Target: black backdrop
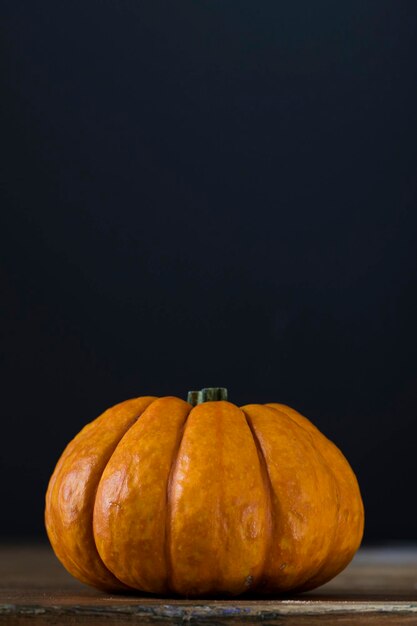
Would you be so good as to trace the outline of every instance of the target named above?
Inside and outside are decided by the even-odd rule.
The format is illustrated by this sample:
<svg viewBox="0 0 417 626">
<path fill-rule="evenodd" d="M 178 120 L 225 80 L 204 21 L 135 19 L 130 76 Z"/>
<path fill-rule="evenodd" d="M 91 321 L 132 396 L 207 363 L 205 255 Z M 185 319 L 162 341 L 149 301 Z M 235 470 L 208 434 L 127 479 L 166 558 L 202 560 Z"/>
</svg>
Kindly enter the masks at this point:
<svg viewBox="0 0 417 626">
<path fill-rule="evenodd" d="M 417 303 L 417 2 L 404 0 L 262 2 L 206 0 L 182 2 L 3 0 L 1 35 L 1 167 L 2 389 L 1 501 L 0 532 L 1 537 L 43 537 L 43 499 L 48 477 L 64 445 L 82 426 L 109 405 L 138 394 L 185 395 L 188 389 L 214 385 L 226 385 L 235 403 L 285 401 L 307 415 L 344 450 L 359 477 L 367 513 L 366 540 L 415 540 L 416 531 Z"/>
</svg>

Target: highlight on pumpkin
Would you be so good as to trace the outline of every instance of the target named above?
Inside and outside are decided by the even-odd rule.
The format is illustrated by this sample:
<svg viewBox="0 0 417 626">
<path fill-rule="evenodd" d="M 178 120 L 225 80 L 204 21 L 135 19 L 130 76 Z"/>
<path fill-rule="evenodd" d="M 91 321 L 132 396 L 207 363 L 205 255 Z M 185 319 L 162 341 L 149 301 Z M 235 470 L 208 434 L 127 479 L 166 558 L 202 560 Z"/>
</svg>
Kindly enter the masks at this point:
<svg viewBox="0 0 417 626">
<path fill-rule="evenodd" d="M 112 407 L 82 429 L 64 450 L 51 477 L 46 496 L 45 520 L 48 536 L 57 557 L 73 576 L 85 583 L 106 591 L 133 591 L 194 597 L 220 594 L 234 596 L 250 592 L 276 594 L 309 590 L 327 582 L 345 568 L 359 547 L 363 535 L 364 511 L 358 483 L 352 469 L 340 450 L 305 417 L 292 408 L 280 403 L 250 404 L 241 407 L 229 402 L 226 388 L 212 387 L 189 392 L 187 398 L 143 396 L 125 401 Z"/>
</svg>

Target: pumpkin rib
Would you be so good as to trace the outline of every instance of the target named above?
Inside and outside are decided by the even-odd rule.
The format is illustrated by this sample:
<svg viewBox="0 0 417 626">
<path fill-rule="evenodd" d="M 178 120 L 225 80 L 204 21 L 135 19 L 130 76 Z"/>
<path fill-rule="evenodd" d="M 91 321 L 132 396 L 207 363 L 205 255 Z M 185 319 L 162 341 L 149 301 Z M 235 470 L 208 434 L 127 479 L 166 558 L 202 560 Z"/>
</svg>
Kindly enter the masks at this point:
<svg viewBox="0 0 417 626">
<path fill-rule="evenodd" d="M 168 477 L 166 493 L 165 529 L 164 542 L 164 549 L 166 561 L 166 568 L 167 572 L 166 585 L 168 590 L 172 592 L 172 579 L 173 569 L 171 551 L 171 535 L 172 513 L 172 504 L 171 500 L 173 479 L 177 465 L 179 457 L 181 445 L 183 440 L 187 424 L 191 413 L 194 407 L 190 405 L 190 409 L 181 428 L 181 432 L 178 441 L 177 447 L 174 453 L 171 461 L 171 465 Z"/>
<path fill-rule="evenodd" d="M 317 446 L 316 441 L 313 435 L 313 431 L 307 429 L 293 418 L 290 414 L 283 409 L 279 409 L 271 404 L 266 405 L 275 411 L 284 413 L 295 424 L 301 428 L 305 432 L 313 447 L 316 453 L 332 478 L 335 489 L 336 502 L 335 523 L 333 528 L 332 537 L 328 550 L 328 556 L 332 555 L 335 545 L 337 537 L 337 521 L 339 516 L 341 495 L 337 478 L 333 469 L 328 461 Z M 319 577 L 322 571 L 328 567 L 327 557 L 323 563 L 314 574 L 300 585 L 299 589 L 309 588 L 309 583 L 317 577 Z M 299 588 L 295 588 L 296 591 Z"/>
<path fill-rule="evenodd" d="M 93 529 L 97 549 L 107 568 L 120 580 L 129 587 L 152 593 L 164 593 L 167 575 L 165 548 L 166 504 L 167 484 L 173 453 L 177 446 L 180 430 L 191 409 L 189 404 L 178 398 L 167 396 L 159 399 L 146 409 L 141 420 L 132 426 L 120 442 L 101 477 L 94 506 Z"/>
<path fill-rule="evenodd" d="M 346 567 L 353 557 L 360 544 L 362 538 L 364 511 L 359 486 L 355 475 L 348 461 L 336 445 L 330 440 L 307 418 L 290 407 L 280 404 L 272 403 L 267 405 L 282 412 L 312 437 L 315 447 L 334 476 L 337 485 L 338 505 L 337 510 L 338 516 L 334 530 L 334 540 L 330 557 L 333 557 L 333 567 L 331 559 L 324 563 L 317 573 L 297 589 L 297 591 L 307 591 L 323 584 L 335 576 Z M 354 518 L 352 525 L 340 533 L 340 520 L 344 509 L 351 511 L 352 503 L 356 503 L 357 514 L 361 519 L 357 520 Z M 340 540 L 352 537 L 351 529 L 356 529 L 354 536 L 356 541 L 351 541 L 349 546 L 341 553 Z"/>
<path fill-rule="evenodd" d="M 184 568 L 186 579 L 188 572 L 187 562 L 190 558 L 190 542 L 194 552 L 197 542 L 199 550 L 201 539 L 196 537 L 198 529 L 194 529 L 194 535 L 189 543 L 191 535 L 188 531 L 190 525 L 187 521 L 187 516 L 193 513 L 196 497 L 191 498 L 189 506 L 180 510 L 176 498 L 176 492 L 181 481 L 181 490 L 193 488 L 193 474 L 189 471 L 183 473 L 181 465 L 186 457 L 193 463 L 200 463 L 202 455 L 195 451 L 195 438 L 192 431 L 202 425 L 202 415 L 207 409 L 207 403 L 201 403 L 191 409 L 186 423 L 189 427 L 187 434 L 184 429 L 175 464 L 172 469 L 170 492 L 169 531 L 171 573 L 170 588 L 174 593 L 178 593 L 180 588 L 182 593 L 188 596 L 196 595 L 196 590 L 189 588 L 189 581 L 184 582 Z M 208 502 L 213 494 L 211 488 L 205 499 L 204 514 L 212 510 Z M 205 429 L 205 436 L 209 438 L 214 435 L 214 431 L 210 429 Z M 177 527 L 185 522 L 186 527 L 176 535 Z M 216 473 L 221 472 L 221 462 L 217 458 Z M 205 571 L 210 570 L 211 563 L 205 560 Z M 188 558 L 180 560 L 185 550 Z M 216 571 L 216 577 L 220 577 L 220 571 Z M 219 423 L 216 420 L 216 435 Z M 197 498 L 203 491 L 197 488 L 199 492 Z M 183 474 L 182 480 L 178 477 Z M 173 534 L 176 540 L 173 543 Z M 184 448 L 186 448 L 186 453 L 184 456 Z M 213 530 L 216 525 L 212 525 Z M 201 571 L 205 573 L 202 567 Z"/>
<path fill-rule="evenodd" d="M 85 576 L 83 567 L 80 566 L 80 562 L 74 559 L 71 553 L 66 547 L 62 539 L 62 533 L 58 539 L 61 542 L 59 548 L 55 547 L 55 551 L 60 561 L 64 564 L 64 561 L 72 565 L 73 570 L 78 572 L 78 578 L 87 584 L 100 587 L 106 591 L 116 589 L 126 589 L 127 587 L 113 575 L 104 564 L 95 548 L 94 538 L 92 544 L 96 565 L 102 570 L 99 574 L 100 578 L 96 577 L 93 583 L 90 575 Z M 58 483 L 58 493 L 65 475 L 60 475 L 68 459 L 70 459 L 77 447 L 75 442 L 76 438 L 78 446 L 81 439 L 98 425 L 108 413 L 118 409 L 120 406 L 131 402 L 138 399 L 133 399 L 118 404 L 106 411 L 97 418 L 85 426 L 78 434 L 68 445 L 64 451 L 59 461 L 51 479 L 47 494 L 47 502 L 46 506 L 45 517 L 48 518 L 51 513 L 53 497 Z M 47 521 L 47 531 L 52 543 L 53 541 L 50 529 L 50 525 Z M 133 423 L 139 418 L 143 411 L 142 409 L 139 414 L 133 417 Z M 127 427 L 127 431 L 130 428 L 131 424 Z M 117 447 L 119 439 L 114 447 Z M 57 537 L 55 536 L 55 545 Z M 94 493 L 94 486 L 92 490 Z"/>
<path fill-rule="evenodd" d="M 94 494 L 92 498 L 93 502 L 92 511 L 94 512 L 95 501 L 97 493 L 98 486 L 100 482 L 102 476 L 114 453 L 121 442 L 126 435 L 132 427 L 140 418 L 143 414 L 155 401 L 159 399 L 158 397 L 153 397 L 153 400 L 145 407 L 141 411 L 132 422 L 124 433 L 115 445 L 113 450 L 110 455 L 105 466 L 104 467 L 96 484 Z M 96 544 L 93 528 L 93 515 L 91 515 L 91 521 L 92 535 L 96 552 L 103 566 L 120 584 L 124 589 L 132 589 L 130 587 L 118 579 L 116 575 L 112 572 L 107 567 L 104 563 L 98 551 Z"/>
<path fill-rule="evenodd" d="M 292 590 L 302 584 L 318 571 L 325 559 L 330 542 L 327 531 L 331 528 L 335 505 L 331 495 L 333 488 L 332 478 L 315 454 L 311 442 L 304 435 L 304 431 L 284 414 L 265 405 L 253 404 L 245 406 L 264 452 L 273 491 L 272 509 L 274 524 L 273 548 L 270 552 L 266 566 L 264 591 L 271 592 Z M 316 495 L 319 489 L 323 490 L 323 504 L 319 505 Z"/>
<path fill-rule="evenodd" d="M 244 415 L 254 441 L 258 456 L 261 471 L 267 495 L 268 509 L 267 525 L 268 533 L 265 549 L 264 561 L 259 576 L 259 580 L 253 585 L 252 590 L 256 590 L 262 583 L 269 551 L 270 547 L 272 543 L 274 526 L 274 520 L 272 512 L 272 494 L 273 490 L 271 481 L 265 456 L 258 438 L 252 424 L 251 420 L 249 416 L 242 407 L 240 407 L 242 412 Z"/>
<path fill-rule="evenodd" d="M 77 572 L 77 578 L 82 582 L 86 584 L 96 586 L 97 582 L 93 584 L 90 579 L 85 576 L 80 568 L 79 563 L 73 559 L 70 552 L 65 547 L 63 543 L 58 547 L 57 544 L 57 535 L 51 531 L 49 527 L 49 523 L 47 521 L 46 526 L 49 539 L 54 548 L 54 552 L 61 563 L 71 572 Z M 49 484 L 47 495 L 47 508 L 49 505 L 48 500 L 53 498 L 52 496 L 48 497 L 48 494 L 54 493 L 57 482 L 57 478 L 54 471 Z M 105 566 L 98 555 L 99 559 L 104 569 L 108 572 L 109 578 L 114 576 Z M 60 470 L 64 463 L 60 462 L 57 466 L 55 471 Z M 122 588 L 123 584 L 115 577 L 114 577 L 116 584 L 119 583 Z M 107 591 L 103 584 L 101 588 Z M 68 567 L 68 563 L 73 567 Z M 63 461 L 62 456 L 60 461 Z"/>
<path fill-rule="evenodd" d="M 103 471 L 121 440 L 150 404 L 156 400 L 150 396 L 131 399 L 115 405 L 85 426 L 67 446 L 58 463 L 51 478 L 46 497 L 45 518 L 48 535 L 58 558 L 70 572 L 85 583 L 105 590 L 128 589 L 104 564 L 96 548 L 93 530 L 92 516 L 97 488 Z M 105 434 L 107 425 L 107 440 L 103 441 L 103 430 Z M 115 429 L 118 437 L 112 438 Z M 103 460 L 103 456 L 108 456 L 107 461 Z"/>
<path fill-rule="evenodd" d="M 350 548 L 350 557 L 340 565 L 335 572 L 327 576 L 326 580 L 322 579 L 316 584 L 322 584 L 341 571 L 350 561 L 358 548 L 362 539 L 364 524 L 364 509 L 359 486 L 356 476 L 348 461 L 336 444 L 327 438 L 310 420 L 293 409 L 284 405 L 286 413 L 301 426 L 310 432 L 320 448 L 323 450 L 323 457 L 331 467 L 336 477 L 339 488 L 343 485 L 344 499 L 348 504 L 344 506 L 345 511 L 352 511 L 352 504 L 355 504 L 356 516 L 358 519 L 354 518 L 353 528 L 357 528 L 354 534 L 356 541 L 351 543 Z M 345 530 L 339 538 L 339 540 L 347 537 L 351 537 L 352 533 Z M 343 498 L 339 504 L 343 505 Z M 342 514 L 342 505 L 339 513 Z"/>
<path fill-rule="evenodd" d="M 190 414 L 185 435 L 182 442 L 172 485 L 171 503 L 173 512 L 171 553 L 173 561 L 172 589 L 181 595 L 194 596 L 219 594 L 238 595 L 245 592 L 258 579 L 265 553 L 265 520 L 267 505 L 264 485 L 255 444 L 244 415 L 237 406 L 226 401 L 208 401 L 199 404 Z"/>
</svg>

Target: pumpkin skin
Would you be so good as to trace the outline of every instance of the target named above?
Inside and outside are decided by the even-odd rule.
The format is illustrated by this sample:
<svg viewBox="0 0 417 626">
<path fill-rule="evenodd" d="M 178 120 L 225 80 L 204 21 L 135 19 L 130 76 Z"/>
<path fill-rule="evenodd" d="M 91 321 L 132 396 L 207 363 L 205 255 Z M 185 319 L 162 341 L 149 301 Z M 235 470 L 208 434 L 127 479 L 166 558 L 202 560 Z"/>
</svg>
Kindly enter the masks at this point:
<svg viewBox="0 0 417 626">
<path fill-rule="evenodd" d="M 307 418 L 283 404 L 250 404 L 240 408 L 224 400 L 206 401 L 194 406 L 178 398 L 145 396 L 123 402 L 109 409 L 83 429 L 69 444 L 63 453 L 50 480 L 46 496 L 45 522 L 51 544 L 58 558 L 71 574 L 83 582 L 108 592 L 136 590 L 158 594 L 177 594 L 190 597 L 220 594 L 237 595 L 250 591 L 263 594 L 305 591 L 327 582 L 349 563 L 359 546 L 363 535 L 364 510 L 356 477 L 344 456 Z"/>
</svg>

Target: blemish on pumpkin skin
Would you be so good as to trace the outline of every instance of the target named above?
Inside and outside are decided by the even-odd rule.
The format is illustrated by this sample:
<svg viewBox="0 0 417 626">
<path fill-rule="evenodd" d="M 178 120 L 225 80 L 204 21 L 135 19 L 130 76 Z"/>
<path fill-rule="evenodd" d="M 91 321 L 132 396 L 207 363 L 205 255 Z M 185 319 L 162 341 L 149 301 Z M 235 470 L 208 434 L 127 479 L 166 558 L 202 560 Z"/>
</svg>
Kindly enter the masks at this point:
<svg viewBox="0 0 417 626">
<path fill-rule="evenodd" d="M 89 475 L 89 468 L 88 464 L 80 464 L 77 468 L 72 471 L 67 473 L 62 480 L 59 490 L 58 498 L 59 508 L 63 525 L 70 527 L 81 511 L 86 505 L 86 501 L 87 491 L 85 486 L 88 481 Z"/>
<path fill-rule="evenodd" d="M 249 589 L 253 582 L 253 577 L 250 575 L 246 577 L 245 582 L 245 586 L 248 590 Z"/>
</svg>

